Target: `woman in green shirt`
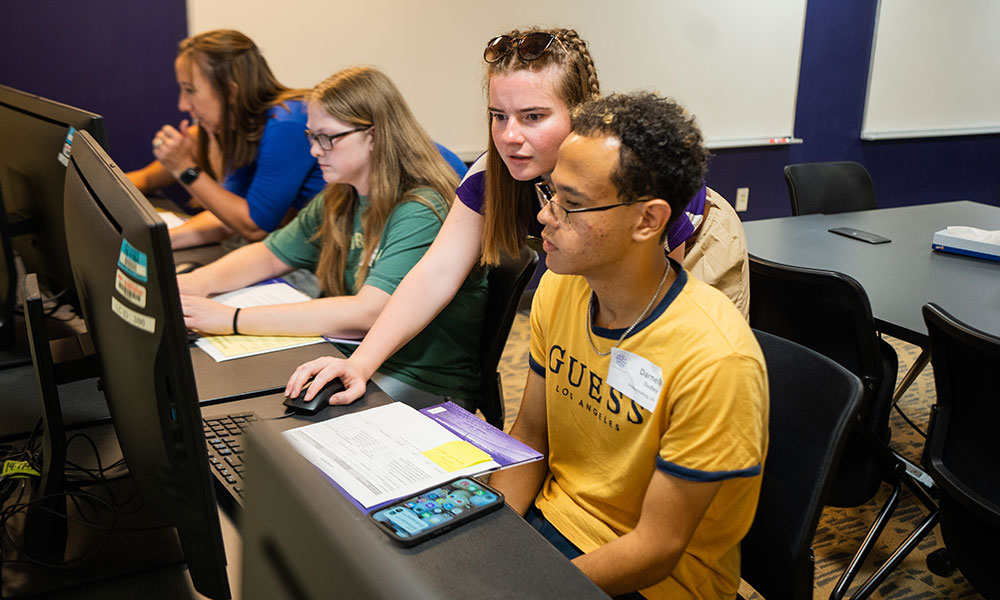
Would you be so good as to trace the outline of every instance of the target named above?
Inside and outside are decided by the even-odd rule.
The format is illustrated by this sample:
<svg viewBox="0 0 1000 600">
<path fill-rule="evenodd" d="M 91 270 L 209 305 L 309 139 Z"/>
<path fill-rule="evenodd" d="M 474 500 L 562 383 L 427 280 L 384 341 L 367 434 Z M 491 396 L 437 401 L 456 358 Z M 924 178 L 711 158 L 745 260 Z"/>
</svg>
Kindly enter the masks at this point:
<svg viewBox="0 0 1000 600">
<path fill-rule="evenodd" d="M 318 85 L 308 97 L 308 139 L 328 186 L 287 225 L 261 242 L 245 246 L 204 267 L 178 277 L 187 327 L 210 334 L 294 335 L 362 338 L 388 301 L 396 286 L 430 246 L 448 212 L 457 179 L 424 130 L 419 126 L 397 88 L 384 74 L 372 68 L 354 68 L 339 72 Z M 481 272 L 468 276 L 458 295 L 419 336 L 401 349 L 380 370 L 383 379 L 377 381 L 393 398 L 422 406 L 446 398 L 472 407 L 478 389 L 477 337 L 467 334 L 480 329 L 487 290 Z M 297 268 L 314 269 L 324 297 L 306 302 L 236 310 L 205 298 L 285 274 Z M 347 354 L 353 347 L 340 347 Z"/>
</svg>

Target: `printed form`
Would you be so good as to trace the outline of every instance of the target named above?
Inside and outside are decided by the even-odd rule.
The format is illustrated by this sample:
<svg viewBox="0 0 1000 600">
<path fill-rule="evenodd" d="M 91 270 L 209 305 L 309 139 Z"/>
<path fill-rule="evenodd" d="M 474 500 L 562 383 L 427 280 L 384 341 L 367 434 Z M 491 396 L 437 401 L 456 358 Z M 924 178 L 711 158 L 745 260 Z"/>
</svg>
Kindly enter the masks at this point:
<svg viewBox="0 0 1000 600">
<path fill-rule="evenodd" d="M 218 362 L 328 341 L 357 344 L 360 340 L 344 340 L 333 338 L 293 336 L 272 336 L 223 335 L 219 336 L 205 336 L 198 339 L 195 344 Z M 228 306 L 242 308 L 258 306 L 284 304 L 308 301 L 311 297 L 283 281 L 275 280 L 270 282 L 251 286 L 216 296 L 211 299 Z"/>
<path fill-rule="evenodd" d="M 395 402 L 389 404 L 284 432 L 296 449 L 335 482 L 348 495 L 365 509 L 417 492 L 461 476 L 472 476 L 500 467 L 487 452 L 461 439 L 438 423 L 406 404 Z"/>
</svg>

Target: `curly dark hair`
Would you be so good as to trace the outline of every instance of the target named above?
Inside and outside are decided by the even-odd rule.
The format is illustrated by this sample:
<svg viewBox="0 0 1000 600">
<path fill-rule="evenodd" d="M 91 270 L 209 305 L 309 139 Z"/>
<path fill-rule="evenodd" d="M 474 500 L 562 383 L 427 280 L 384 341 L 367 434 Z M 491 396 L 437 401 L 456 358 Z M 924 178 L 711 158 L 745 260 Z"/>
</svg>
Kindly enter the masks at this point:
<svg viewBox="0 0 1000 600">
<path fill-rule="evenodd" d="M 614 137 L 620 140 L 619 162 L 610 177 L 622 201 L 631 201 L 647 196 L 665 200 L 671 207 L 671 223 L 677 218 L 703 183 L 709 153 L 703 144 L 702 135 L 693 118 L 679 105 L 671 99 L 648 92 L 615 94 L 579 105 L 572 113 L 572 132 L 585 137 L 604 136 Z"/>
</svg>

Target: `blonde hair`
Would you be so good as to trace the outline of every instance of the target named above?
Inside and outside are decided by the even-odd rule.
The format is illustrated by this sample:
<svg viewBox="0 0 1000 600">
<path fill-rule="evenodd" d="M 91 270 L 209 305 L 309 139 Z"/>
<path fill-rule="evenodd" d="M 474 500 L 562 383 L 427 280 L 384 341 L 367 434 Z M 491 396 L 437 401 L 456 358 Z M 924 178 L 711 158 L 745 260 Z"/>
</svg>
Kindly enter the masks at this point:
<svg viewBox="0 0 1000 600">
<path fill-rule="evenodd" d="M 374 68 L 356 67 L 338 72 L 317 85 L 308 96 L 308 101 L 319 106 L 334 118 L 356 127 L 370 126 L 374 141 L 370 161 L 368 206 L 361 219 L 365 247 L 355 274 L 355 290 L 344 290 L 344 277 L 355 215 L 359 201 L 356 190 L 348 184 L 328 184 L 323 192 L 323 222 L 314 239 L 321 239 L 321 250 L 316 273 L 321 288 L 328 296 L 356 293 L 363 283 L 390 213 L 402 202 L 417 201 L 431 208 L 442 222 L 446 216 L 440 209 L 415 193 L 416 188 L 430 188 L 440 195 L 446 212 L 457 184 L 457 175 L 445 161 L 428 135 L 418 123 L 399 91 L 387 76 Z"/>
<path fill-rule="evenodd" d="M 224 173 L 215 174 L 208 158 L 208 133 L 200 128 L 197 160 L 199 167 L 213 177 L 222 176 L 252 162 L 256 156 L 270 109 L 289 100 L 303 98 L 308 91 L 289 88 L 278 82 L 254 42 L 243 33 L 228 28 L 204 32 L 182 40 L 179 44 L 178 56 L 187 58 L 197 65 L 221 100 L 222 109 L 218 139 Z"/>
<path fill-rule="evenodd" d="M 502 252 L 516 257 L 527 234 L 527 226 L 535 217 L 533 183 L 514 180 L 502 159 L 490 134 L 488 140 L 483 207 L 484 225 L 481 265 L 499 265 Z M 533 61 L 523 61 L 516 51 L 509 52 L 496 62 L 487 64 L 486 81 L 487 88 L 491 77 L 523 70 L 541 72 L 551 66 L 557 67 L 558 79 L 552 87 L 569 109 L 601 96 L 597 73 L 585 41 L 573 29 L 533 29 L 513 30 L 504 35 L 516 38 L 535 32 L 552 34 L 556 39 L 543 54 Z M 491 132 L 491 118 L 488 117 L 488 128 Z"/>
</svg>

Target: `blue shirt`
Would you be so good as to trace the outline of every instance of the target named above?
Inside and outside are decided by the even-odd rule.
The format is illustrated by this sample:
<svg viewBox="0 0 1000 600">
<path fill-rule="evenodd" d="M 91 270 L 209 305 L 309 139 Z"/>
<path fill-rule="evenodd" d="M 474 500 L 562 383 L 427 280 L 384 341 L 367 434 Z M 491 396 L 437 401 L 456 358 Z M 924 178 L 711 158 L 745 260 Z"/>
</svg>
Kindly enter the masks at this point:
<svg viewBox="0 0 1000 600">
<path fill-rule="evenodd" d="M 310 145 L 303 133 L 306 128 L 307 117 L 306 104 L 303 100 L 289 100 L 268 110 L 268 117 L 255 159 L 227 176 L 222 184 L 225 189 L 246 199 L 248 204 L 250 217 L 260 229 L 270 232 L 279 226 L 290 208 L 301 209 L 326 186 L 315 158 L 310 155 Z"/>
<path fill-rule="evenodd" d="M 466 175 L 468 168 L 464 162 L 457 155 L 447 148 L 439 143 L 435 142 L 435 144 L 439 152 L 446 161 L 458 175 L 459 179 L 461 179 Z"/>
</svg>

